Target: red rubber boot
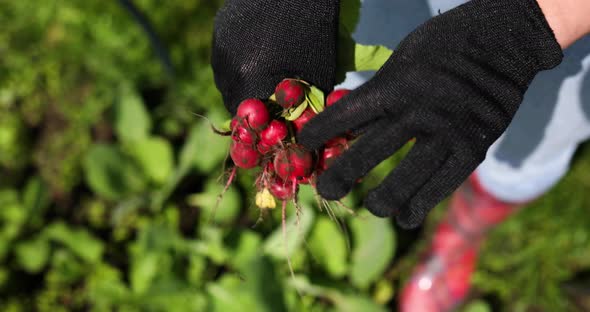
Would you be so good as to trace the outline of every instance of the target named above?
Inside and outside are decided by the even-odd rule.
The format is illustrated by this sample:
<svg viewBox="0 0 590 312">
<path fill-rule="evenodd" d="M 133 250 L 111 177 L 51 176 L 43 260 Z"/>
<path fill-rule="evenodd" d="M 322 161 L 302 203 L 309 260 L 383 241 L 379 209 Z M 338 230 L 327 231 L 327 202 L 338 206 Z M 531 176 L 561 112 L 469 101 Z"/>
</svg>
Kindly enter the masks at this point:
<svg viewBox="0 0 590 312">
<path fill-rule="evenodd" d="M 452 311 L 465 299 L 469 292 L 471 275 L 474 271 L 480 244 L 490 229 L 518 210 L 523 205 L 506 203 L 495 198 L 484 190 L 478 182 L 475 173 L 452 195 L 446 218 L 438 226 L 433 238 L 432 245 L 424 260 L 418 265 L 409 281 L 402 292 L 400 302 L 400 310 L 404 312 L 435 312 Z"/>
</svg>

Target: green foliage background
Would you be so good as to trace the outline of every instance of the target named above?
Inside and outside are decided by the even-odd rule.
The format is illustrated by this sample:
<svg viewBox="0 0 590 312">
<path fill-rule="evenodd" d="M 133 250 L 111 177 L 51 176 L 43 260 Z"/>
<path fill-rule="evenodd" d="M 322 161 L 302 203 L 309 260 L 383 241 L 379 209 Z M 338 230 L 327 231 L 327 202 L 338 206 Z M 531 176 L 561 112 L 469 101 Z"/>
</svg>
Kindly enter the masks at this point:
<svg viewBox="0 0 590 312">
<path fill-rule="evenodd" d="M 174 81 L 167 76 L 139 25 L 114 1 L 0 1 L 0 207 L 0 310 L 5 311 L 67 311 L 71 310 L 122 311 L 385 311 L 395 308 L 398 291 L 422 253 L 435 224 L 443 212 L 444 204 L 437 208 L 424 228 L 410 232 L 397 229 L 390 220 L 372 218 L 358 206 L 363 193 L 395 165 L 396 159 L 388 160 L 345 202 L 360 213 L 355 217 L 334 205 L 335 220 L 317 206 L 310 189 L 301 190 L 302 216 L 289 216 L 288 249 L 296 274 L 294 279 L 289 274 L 277 210 L 261 217 L 252 203 L 252 176 L 242 172 L 237 184 L 230 189 L 211 221 L 212 209 L 222 188 L 223 165 L 229 141 L 214 135 L 200 113 L 218 124 L 228 118 L 214 85 L 208 60 L 213 16 L 222 1 L 186 0 L 169 1 L 137 0 L 138 6 L 147 14 L 170 51 L 177 74 Z M 474 281 L 476 287 L 465 311 L 569 311 L 588 307 L 590 266 L 590 148 L 581 150 L 569 175 L 548 195 L 493 232 L 484 249 Z M 353 26 L 357 2 L 344 0 L 345 30 Z"/>
</svg>

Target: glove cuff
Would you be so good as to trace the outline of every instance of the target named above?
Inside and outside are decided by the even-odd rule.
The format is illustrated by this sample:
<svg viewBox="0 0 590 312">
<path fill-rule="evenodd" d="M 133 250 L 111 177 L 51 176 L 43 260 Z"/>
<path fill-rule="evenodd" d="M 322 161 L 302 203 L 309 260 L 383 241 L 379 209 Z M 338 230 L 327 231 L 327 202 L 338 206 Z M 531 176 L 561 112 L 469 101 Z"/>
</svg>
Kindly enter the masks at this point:
<svg viewBox="0 0 590 312">
<path fill-rule="evenodd" d="M 553 68 L 560 64 L 563 58 L 563 52 L 539 5 L 536 0 L 473 0 L 449 12 L 454 16 L 455 27 L 461 27 L 463 32 L 469 33 L 466 47 L 477 49 L 479 55 L 483 55 L 491 66 L 512 79 L 519 87 L 521 91 L 525 90 L 538 72 Z M 471 51 L 465 51 L 468 55 Z"/>
<path fill-rule="evenodd" d="M 560 45 L 557 40 L 554 32 L 550 26 L 541 8 L 536 0 L 520 0 L 519 3 L 523 8 L 523 12 L 528 13 L 529 24 L 536 30 L 524 43 L 530 50 L 536 59 L 541 70 L 546 70 L 551 69 L 559 65 L 562 61 L 564 56 Z"/>
</svg>

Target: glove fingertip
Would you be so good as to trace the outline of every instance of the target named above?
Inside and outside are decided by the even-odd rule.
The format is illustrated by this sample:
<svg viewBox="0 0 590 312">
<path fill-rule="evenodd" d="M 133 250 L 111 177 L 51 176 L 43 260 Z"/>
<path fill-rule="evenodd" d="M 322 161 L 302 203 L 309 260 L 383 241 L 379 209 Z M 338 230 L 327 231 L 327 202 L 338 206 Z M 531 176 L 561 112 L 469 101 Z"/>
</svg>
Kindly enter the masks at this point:
<svg viewBox="0 0 590 312">
<path fill-rule="evenodd" d="M 318 192 L 324 199 L 329 200 L 339 200 L 346 196 L 352 189 L 352 185 L 349 185 L 343 177 L 336 177 L 330 174 L 330 172 L 326 172 L 319 177 L 317 184 L 317 188 Z"/>
<path fill-rule="evenodd" d="M 396 221 L 399 226 L 404 229 L 409 230 L 415 229 L 423 224 L 426 217 L 426 213 L 420 209 L 412 209 L 408 208 L 407 210 L 402 212 L 401 214 L 396 217 Z"/>
<path fill-rule="evenodd" d="M 316 150 L 320 148 L 325 144 L 324 140 L 318 135 L 322 131 L 316 127 L 313 123 L 313 121 L 310 121 L 309 124 L 305 125 L 297 135 L 297 142 L 302 145 L 309 150 Z"/>
<path fill-rule="evenodd" d="M 365 199 L 364 202 L 365 207 L 374 215 L 381 218 L 392 217 L 396 213 L 397 209 L 385 199 L 381 198 L 377 192 L 373 191 L 368 194 Z"/>
</svg>

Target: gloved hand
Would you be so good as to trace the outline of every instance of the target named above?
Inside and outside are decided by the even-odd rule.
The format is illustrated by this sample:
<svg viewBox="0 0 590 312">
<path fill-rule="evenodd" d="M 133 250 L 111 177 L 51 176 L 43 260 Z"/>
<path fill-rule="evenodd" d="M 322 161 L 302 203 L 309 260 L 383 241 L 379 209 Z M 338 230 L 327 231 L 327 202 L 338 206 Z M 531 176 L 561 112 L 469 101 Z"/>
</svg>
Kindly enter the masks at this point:
<svg viewBox="0 0 590 312">
<path fill-rule="evenodd" d="M 275 86 L 285 78 L 300 78 L 311 83 L 326 92 L 332 90 L 335 79 L 336 55 L 336 42 L 338 31 L 339 0 L 227 0 L 223 8 L 218 12 L 215 23 L 212 57 L 212 65 L 216 84 L 223 96 L 225 105 L 231 113 L 235 115 L 239 103 L 246 98 L 266 98 L 273 94 Z"/>
<path fill-rule="evenodd" d="M 395 170 L 376 188 L 367 195 L 365 205 L 374 214 L 381 217 L 396 216 L 399 224 L 406 229 L 420 225 L 429 210 L 455 190 L 484 159 L 489 146 L 503 133 L 511 121 L 530 83 L 538 72 L 557 66 L 562 61 L 562 51 L 536 0 L 473 0 L 455 9 L 431 19 L 402 41 L 395 52 L 374 78 L 310 121 L 298 137 L 300 143 L 311 149 L 319 148 L 329 139 L 352 129 L 365 129 L 364 135 L 319 178 L 317 188 L 323 197 L 330 200 L 341 198 L 349 192 L 357 180 L 413 138 L 417 139 L 416 144 Z"/>
</svg>

